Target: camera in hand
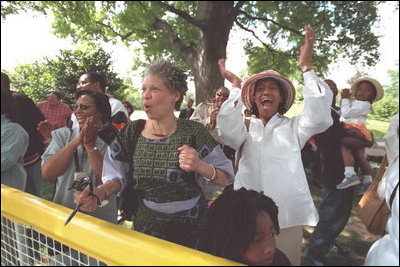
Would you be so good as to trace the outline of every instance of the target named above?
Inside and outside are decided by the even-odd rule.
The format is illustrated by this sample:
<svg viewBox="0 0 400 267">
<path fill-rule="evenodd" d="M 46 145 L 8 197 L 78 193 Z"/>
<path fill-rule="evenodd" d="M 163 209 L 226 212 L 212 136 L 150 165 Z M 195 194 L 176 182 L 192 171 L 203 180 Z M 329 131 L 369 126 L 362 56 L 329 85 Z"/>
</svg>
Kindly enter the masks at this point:
<svg viewBox="0 0 400 267">
<path fill-rule="evenodd" d="M 78 178 L 80 179 L 75 179 L 72 184 L 68 189 L 69 190 L 73 189 L 77 191 L 83 191 L 87 185 L 89 185 L 91 183 L 91 179 L 87 176 L 83 177 Z"/>
<path fill-rule="evenodd" d="M 125 114 L 121 111 L 119 111 L 112 117 L 110 121 L 109 121 L 105 124 L 99 129 L 98 128 L 97 134 L 101 139 L 109 145 L 111 144 L 117 135 L 119 130 L 123 128 L 127 121 L 127 118 Z M 114 125 L 123 126 L 118 130 Z"/>
</svg>

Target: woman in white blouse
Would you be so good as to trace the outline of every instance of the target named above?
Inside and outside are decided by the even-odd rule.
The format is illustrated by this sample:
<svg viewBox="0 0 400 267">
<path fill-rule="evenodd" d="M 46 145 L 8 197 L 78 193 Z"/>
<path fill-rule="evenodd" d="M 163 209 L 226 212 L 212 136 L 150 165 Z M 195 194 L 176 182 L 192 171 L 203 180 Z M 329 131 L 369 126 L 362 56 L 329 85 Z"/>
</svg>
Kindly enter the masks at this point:
<svg viewBox="0 0 400 267">
<path fill-rule="evenodd" d="M 301 159 L 301 149 L 309 138 L 315 134 L 325 131 L 332 123 L 330 112 L 330 107 L 332 100 L 332 93 L 326 83 L 319 79 L 313 71 L 312 58 L 314 35 L 312 28 L 305 27 L 305 42 L 301 49 L 299 63 L 303 68 L 304 86 L 303 92 L 304 100 L 303 114 L 289 119 L 283 115 L 291 106 L 294 100 L 295 90 L 291 82 L 276 71 L 268 70 L 252 76 L 243 84 L 242 89 L 233 88 L 230 93 L 229 99 L 224 102 L 217 117 L 220 138 L 228 145 L 242 153 L 239 163 L 234 185 L 235 190 L 242 187 L 258 191 L 262 191 L 276 202 L 279 209 L 279 223 L 282 231 L 277 239 L 277 247 L 287 255 L 293 265 L 300 265 L 300 258 L 302 239 L 302 229 L 303 225 L 315 226 L 318 220 L 318 215 L 310 193 Z M 234 75 L 225 69 L 224 62 L 219 61 L 220 70 L 224 78 L 231 81 Z M 243 119 L 241 112 L 244 106 L 252 111 L 252 117 Z"/>
</svg>

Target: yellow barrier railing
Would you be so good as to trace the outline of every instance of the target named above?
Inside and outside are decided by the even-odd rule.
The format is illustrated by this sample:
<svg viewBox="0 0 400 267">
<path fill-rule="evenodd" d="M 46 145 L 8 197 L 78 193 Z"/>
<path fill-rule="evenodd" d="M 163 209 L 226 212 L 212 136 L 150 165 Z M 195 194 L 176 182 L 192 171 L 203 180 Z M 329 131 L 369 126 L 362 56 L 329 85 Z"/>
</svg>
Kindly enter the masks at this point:
<svg viewBox="0 0 400 267">
<path fill-rule="evenodd" d="M 1 185 L 1 212 L 2 216 L 16 222 L 29 226 L 54 239 L 81 252 L 110 265 L 187 265 L 212 265 L 231 266 L 240 264 L 163 240 L 147 235 L 127 229 L 87 215 L 79 212 L 67 226 L 64 226 L 64 222 L 71 212 L 70 209 L 23 192 L 7 186 Z"/>
</svg>

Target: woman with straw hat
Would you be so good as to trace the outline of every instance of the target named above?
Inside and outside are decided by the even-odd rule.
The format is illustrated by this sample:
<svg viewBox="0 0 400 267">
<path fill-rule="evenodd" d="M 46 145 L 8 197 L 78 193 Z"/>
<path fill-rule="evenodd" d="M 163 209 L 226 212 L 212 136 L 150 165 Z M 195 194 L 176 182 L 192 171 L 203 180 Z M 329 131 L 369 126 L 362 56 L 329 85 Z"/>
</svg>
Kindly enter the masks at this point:
<svg viewBox="0 0 400 267">
<path fill-rule="evenodd" d="M 242 187 L 258 191 L 262 191 L 276 202 L 279 209 L 279 222 L 282 231 L 277 239 L 277 248 L 281 249 L 289 258 L 293 265 L 300 265 L 300 257 L 302 241 L 302 225 L 315 226 L 318 220 L 318 215 L 310 193 L 301 159 L 301 149 L 309 138 L 315 134 L 325 131 L 332 123 L 330 108 L 332 100 L 332 92 L 326 84 L 316 76 L 313 70 L 312 61 L 312 55 L 314 36 L 313 28 L 305 27 L 305 44 L 301 47 L 299 62 L 302 67 L 305 85 L 303 90 L 304 104 L 302 115 L 291 118 L 282 115 L 291 107 L 294 100 L 295 92 L 294 86 L 289 80 L 273 70 L 267 70 L 252 76 L 243 84 L 242 89 L 233 88 L 230 93 L 229 99 L 224 102 L 218 115 L 217 122 L 222 140 L 228 145 L 242 152 L 235 178 L 234 186 L 235 190 Z M 252 111 L 252 117 L 244 120 L 241 114 L 244 105 Z M 224 69 L 224 65 L 220 63 L 220 69 L 222 76 L 230 80 L 233 74 Z"/>
</svg>

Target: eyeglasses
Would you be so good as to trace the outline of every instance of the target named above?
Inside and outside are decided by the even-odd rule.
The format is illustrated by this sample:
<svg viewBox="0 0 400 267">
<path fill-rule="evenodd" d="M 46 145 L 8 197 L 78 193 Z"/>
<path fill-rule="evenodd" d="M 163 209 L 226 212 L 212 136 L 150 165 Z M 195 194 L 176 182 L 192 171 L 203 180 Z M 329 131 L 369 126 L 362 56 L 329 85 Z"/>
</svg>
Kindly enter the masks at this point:
<svg viewBox="0 0 400 267">
<path fill-rule="evenodd" d="M 72 111 L 73 110 L 77 110 L 78 106 L 81 110 L 86 110 L 90 108 L 91 106 L 95 106 L 95 104 L 71 104 Z"/>
</svg>

